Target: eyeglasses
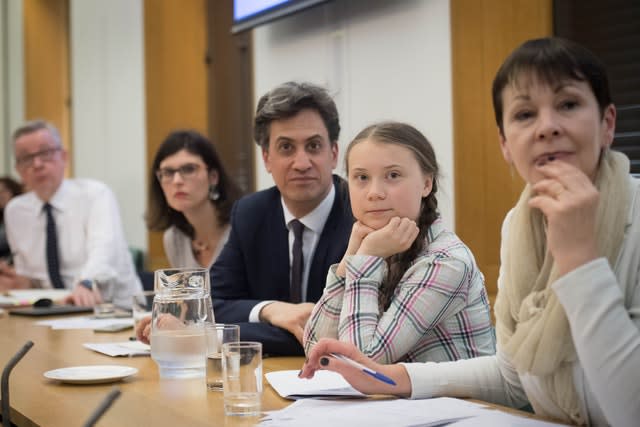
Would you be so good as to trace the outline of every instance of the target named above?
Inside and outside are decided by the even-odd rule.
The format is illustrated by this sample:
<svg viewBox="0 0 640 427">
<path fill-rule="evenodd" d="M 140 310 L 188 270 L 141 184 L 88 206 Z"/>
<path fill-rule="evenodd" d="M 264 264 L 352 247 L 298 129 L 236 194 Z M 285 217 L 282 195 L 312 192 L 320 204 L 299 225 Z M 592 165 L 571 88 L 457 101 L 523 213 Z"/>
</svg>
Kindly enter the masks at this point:
<svg viewBox="0 0 640 427">
<path fill-rule="evenodd" d="M 156 176 L 160 183 L 166 184 L 172 182 L 176 173 L 178 173 L 183 180 L 188 180 L 193 179 L 199 170 L 201 166 L 197 164 L 193 163 L 188 163 L 181 166 L 176 169 L 170 168 L 161 168 L 156 171 Z"/>
<path fill-rule="evenodd" d="M 19 167 L 28 167 L 32 166 L 36 158 L 38 158 L 44 162 L 49 162 L 53 160 L 55 153 L 61 150 L 61 147 L 54 147 L 50 148 L 44 149 L 37 152 L 16 157 L 16 165 Z"/>
</svg>

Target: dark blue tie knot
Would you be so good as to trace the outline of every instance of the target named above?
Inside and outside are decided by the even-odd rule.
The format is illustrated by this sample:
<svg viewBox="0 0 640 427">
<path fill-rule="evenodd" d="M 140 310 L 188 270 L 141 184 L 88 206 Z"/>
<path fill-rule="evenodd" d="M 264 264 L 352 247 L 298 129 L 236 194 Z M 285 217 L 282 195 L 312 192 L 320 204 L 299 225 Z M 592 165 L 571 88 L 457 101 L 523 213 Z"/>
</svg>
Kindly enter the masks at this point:
<svg viewBox="0 0 640 427">
<path fill-rule="evenodd" d="M 302 235 L 305 227 L 303 223 L 296 219 L 295 219 L 290 222 L 290 226 L 293 230 L 295 239 L 298 239 L 302 238 Z"/>
</svg>

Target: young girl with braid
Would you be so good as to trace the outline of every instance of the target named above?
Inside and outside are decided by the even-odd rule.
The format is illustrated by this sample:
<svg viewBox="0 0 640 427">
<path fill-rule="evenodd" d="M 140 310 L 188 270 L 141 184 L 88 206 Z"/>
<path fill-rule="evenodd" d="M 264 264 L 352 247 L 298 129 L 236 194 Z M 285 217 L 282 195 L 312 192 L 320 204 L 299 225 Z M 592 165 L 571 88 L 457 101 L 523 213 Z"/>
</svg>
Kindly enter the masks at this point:
<svg viewBox="0 0 640 427">
<path fill-rule="evenodd" d="M 319 338 L 328 337 L 351 343 L 372 359 L 382 363 L 402 361 L 445 361 L 469 358 L 496 353 L 484 280 L 468 247 L 453 233 L 445 228 L 438 214 L 436 196 L 438 176 L 438 167 L 432 146 L 418 130 L 407 124 L 390 122 L 372 125 L 360 132 L 347 148 L 346 165 L 352 211 L 356 219 L 346 253 L 340 263 L 330 268 L 323 296 L 317 303 L 305 328 L 305 348 L 308 352 Z"/>
</svg>

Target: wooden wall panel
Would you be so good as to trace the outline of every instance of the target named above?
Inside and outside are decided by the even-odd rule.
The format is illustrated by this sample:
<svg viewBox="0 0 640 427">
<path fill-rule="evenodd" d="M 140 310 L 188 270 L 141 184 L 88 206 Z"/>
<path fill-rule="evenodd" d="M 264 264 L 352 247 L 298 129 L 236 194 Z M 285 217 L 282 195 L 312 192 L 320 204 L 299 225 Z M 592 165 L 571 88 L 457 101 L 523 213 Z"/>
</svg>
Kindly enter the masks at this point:
<svg viewBox="0 0 640 427">
<path fill-rule="evenodd" d="M 209 87 L 210 111 L 209 131 L 228 173 L 245 192 L 249 193 L 255 191 L 255 172 L 254 161 L 255 146 L 252 133 L 252 126 L 254 113 L 252 47 L 252 31 L 247 31 L 234 35 L 230 34 L 233 18 L 233 0 L 218 0 L 209 3 L 208 18 L 210 62 Z"/>
<path fill-rule="evenodd" d="M 71 154 L 70 127 L 71 116 L 70 111 L 69 41 L 69 0 L 23 0 L 24 18 L 25 116 L 27 120 L 38 119 L 44 119 L 50 121 L 59 129 L 64 145 Z M 69 167 L 67 171 L 73 170 Z"/>
<path fill-rule="evenodd" d="M 177 1 L 173 0 L 146 0 L 144 8 L 145 30 L 145 61 L 147 132 L 147 170 L 149 170 L 158 146 L 169 132 L 177 128 L 193 128 L 207 135 L 209 110 L 208 103 L 207 64 L 206 0 Z M 149 233 L 148 256 L 148 268 L 152 270 L 168 266 L 162 245 L 161 233 Z"/>
<path fill-rule="evenodd" d="M 451 0 L 452 61 L 453 101 L 456 232 L 471 248 L 485 276 L 487 288 L 492 300 L 495 296 L 499 262 L 500 228 L 505 214 L 514 205 L 523 186 L 522 182 L 504 161 L 500 150 L 497 129 L 491 101 L 491 83 L 500 64 L 513 49 L 527 39 L 544 36 L 552 34 L 552 0 Z"/>
</svg>

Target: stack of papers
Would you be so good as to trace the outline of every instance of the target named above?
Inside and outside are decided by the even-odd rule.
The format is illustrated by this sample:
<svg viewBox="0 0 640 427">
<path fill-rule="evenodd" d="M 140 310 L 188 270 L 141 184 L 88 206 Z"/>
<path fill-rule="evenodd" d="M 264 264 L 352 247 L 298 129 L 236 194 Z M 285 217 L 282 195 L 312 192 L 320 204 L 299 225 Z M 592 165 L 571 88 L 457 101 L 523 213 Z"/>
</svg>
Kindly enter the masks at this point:
<svg viewBox="0 0 640 427">
<path fill-rule="evenodd" d="M 303 427 L 350 427 L 354 426 L 381 427 L 395 426 L 400 427 L 421 427 L 438 426 L 479 415 L 486 411 L 484 406 L 463 400 L 447 398 L 436 398 L 438 399 L 418 400 L 394 399 L 390 400 L 356 400 L 344 401 L 307 399 L 298 401 L 283 410 L 273 412 L 261 420 L 260 427 L 286 427 L 290 426 Z"/>
<path fill-rule="evenodd" d="M 102 343 L 87 343 L 83 344 L 84 347 L 107 355 L 112 357 L 123 356 L 145 356 L 150 355 L 150 346 L 138 341 L 122 341 L 124 342 Z"/>
<path fill-rule="evenodd" d="M 519 427 L 552 427 L 561 425 L 505 413 L 477 403 L 451 398 L 435 398 L 419 400 L 393 399 L 389 400 L 350 400 L 346 401 L 310 399 L 300 400 L 281 410 L 272 412 L 262 419 L 259 426 L 264 427 L 350 427 L 354 426 L 381 427 L 431 427 L 440 426 L 471 427 L 496 427 L 500 426 Z"/>
<path fill-rule="evenodd" d="M 112 325 L 116 326 L 133 326 L 133 318 L 94 318 L 90 316 L 83 316 L 81 317 L 61 318 L 39 321 L 35 324 L 40 325 L 49 326 L 53 329 L 95 329 L 108 327 Z"/>
<path fill-rule="evenodd" d="M 291 370 L 268 372 L 265 376 L 267 380 L 276 392 L 283 398 L 293 400 L 312 397 L 333 398 L 363 398 L 367 396 L 354 389 L 339 373 L 323 370 L 317 371 L 312 379 L 302 379 L 297 376 L 299 371 Z"/>
<path fill-rule="evenodd" d="M 566 426 L 563 424 L 557 424 L 519 416 L 495 410 L 488 410 L 477 416 L 465 419 L 448 425 L 448 427 L 496 427 L 500 426 L 517 427 L 551 427 Z"/>
<path fill-rule="evenodd" d="M 527 427 L 550 427 L 559 425 L 507 413 L 481 404 L 454 398 L 438 398 L 417 400 L 395 399 L 365 399 L 334 400 L 340 398 L 363 398 L 368 397 L 350 386 L 342 376 L 334 372 L 323 370 L 317 371 L 311 380 L 298 378 L 298 371 L 287 370 L 265 373 L 266 379 L 278 394 L 286 399 L 317 398 L 300 400 L 281 410 L 269 413 L 259 424 L 263 427 L 324 427 L 329 426 L 334 427 L 363 425 L 369 427 L 403 426 L 410 427 L 427 427 L 440 426 L 473 427 L 482 426 L 491 427 L 504 426 Z"/>
</svg>

